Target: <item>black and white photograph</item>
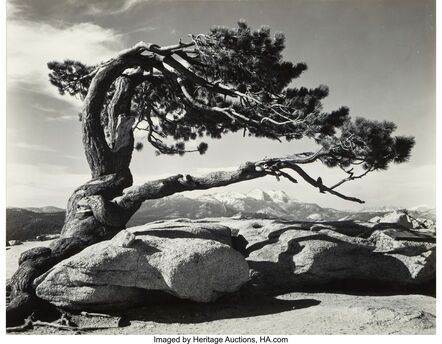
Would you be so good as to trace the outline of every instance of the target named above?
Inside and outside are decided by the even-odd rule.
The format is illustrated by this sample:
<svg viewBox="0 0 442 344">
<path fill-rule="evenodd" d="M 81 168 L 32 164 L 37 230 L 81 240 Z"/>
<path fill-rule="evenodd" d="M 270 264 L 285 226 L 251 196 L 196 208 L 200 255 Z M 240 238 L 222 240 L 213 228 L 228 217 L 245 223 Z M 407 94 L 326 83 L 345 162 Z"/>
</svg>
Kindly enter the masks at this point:
<svg viewBox="0 0 442 344">
<path fill-rule="evenodd" d="M 168 344 L 235 343 L 299 343 L 296 335 L 436 335 L 436 0 L 5 0 L 4 122 L 4 183 L 5 287 L 4 332 L 9 340 L 31 334 L 50 339 L 58 335 L 144 335 L 150 343 Z"/>
</svg>

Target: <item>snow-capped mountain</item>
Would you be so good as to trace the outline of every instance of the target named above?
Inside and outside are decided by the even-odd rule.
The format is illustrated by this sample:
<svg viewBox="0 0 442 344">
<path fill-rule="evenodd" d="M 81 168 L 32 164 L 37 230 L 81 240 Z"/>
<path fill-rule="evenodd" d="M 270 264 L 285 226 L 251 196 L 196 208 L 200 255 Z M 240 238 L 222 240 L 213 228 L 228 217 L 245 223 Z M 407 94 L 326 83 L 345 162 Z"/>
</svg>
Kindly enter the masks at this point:
<svg viewBox="0 0 442 344">
<path fill-rule="evenodd" d="M 303 203 L 281 191 L 265 191 L 256 189 L 246 193 L 233 192 L 225 193 L 209 193 L 196 197 L 176 195 L 158 200 L 146 201 L 127 225 L 138 225 L 158 219 L 165 219 L 181 217 L 191 218 L 218 217 L 228 217 L 236 215 L 242 215 L 250 217 L 279 218 L 300 221 L 337 221 L 352 220 L 367 221 L 376 216 L 382 216 L 389 212 L 403 208 L 399 207 L 366 208 L 358 212 L 343 211 L 330 208 L 325 208 L 313 203 Z M 426 218 L 435 219 L 435 210 L 425 210 Z M 409 212 L 415 216 L 422 216 L 418 206 L 418 210 Z"/>
<path fill-rule="evenodd" d="M 229 192 L 231 193 L 214 193 L 208 194 L 198 197 L 198 198 L 202 197 L 207 200 L 214 199 L 225 202 L 248 199 L 253 199 L 259 201 L 265 201 L 279 203 L 286 203 L 290 201 L 297 201 L 296 199 L 292 198 L 283 191 L 278 190 L 264 191 L 260 189 L 254 189 L 247 193 Z"/>
<path fill-rule="evenodd" d="M 290 197 L 283 191 L 274 191 L 274 190 L 265 192 L 259 189 L 255 189 L 247 193 L 218 193 L 208 194 L 198 197 L 199 200 L 203 200 L 210 203 L 222 203 L 233 208 L 237 211 L 248 212 L 256 212 L 258 207 L 259 208 L 264 211 L 265 205 L 269 205 L 274 204 L 278 205 L 285 204 L 292 202 L 297 202 L 297 200 Z M 276 207 L 270 207 L 273 209 Z"/>
<path fill-rule="evenodd" d="M 146 201 L 128 225 L 136 225 L 150 221 L 154 218 L 165 218 L 184 217 L 193 218 L 212 217 L 231 216 L 240 214 L 249 216 L 279 218 L 294 220 L 307 221 L 313 219 L 318 220 L 336 220 L 350 213 L 328 208 L 323 208 L 315 204 L 303 203 L 289 196 L 283 191 L 264 191 L 259 189 L 255 189 L 247 193 L 213 193 L 195 197 L 188 197 L 180 195 L 171 196 L 160 200 Z M 312 219 L 312 214 L 315 214 Z"/>
<path fill-rule="evenodd" d="M 165 219 L 182 218 L 196 219 L 209 217 L 220 217 L 243 216 L 259 218 L 277 218 L 295 221 L 368 221 L 376 216 L 381 217 L 393 210 L 402 209 L 398 207 L 387 207 L 371 209 L 366 208 L 362 211 L 356 212 L 342 211 L 330 208 L 324 208 L 312 203 L 303 203 L 289 196 L 283 191 L 265 191 L 256 189 L 246 193 L 211 193 L 196 197 L 183 196 L 179 194 L 155 200 L 145 201 L 126 226 L 143 225 L 148 222 Z M 45 207 L 41 208 L 7 208 L 7 239 L 29 240 L 40 234 L 46 234 L 59 233 L 64 222 L 64 210 L 53 207 Z M 410 215 L 417 219 L 427 219 L 436 222 L 436 209 L 425 206 L 417 206 L 408 209 Z"/>
<path fill-rule="evenodd" d="M 365 207 L 360 210 L 360 212 L 390 212 L 395 211 L 406 208 L 398 206 L 393 206 L 389 205 L 391 206 L 387 206 L 369 207 Z"/>
<path fill-rule="evenodd" d="M 425 204 L 422 205 L 418 205 L 413 207 L 408 208 L 409 211 L 427 212 L 433 210 L 434 209 Z"/>
</svg>

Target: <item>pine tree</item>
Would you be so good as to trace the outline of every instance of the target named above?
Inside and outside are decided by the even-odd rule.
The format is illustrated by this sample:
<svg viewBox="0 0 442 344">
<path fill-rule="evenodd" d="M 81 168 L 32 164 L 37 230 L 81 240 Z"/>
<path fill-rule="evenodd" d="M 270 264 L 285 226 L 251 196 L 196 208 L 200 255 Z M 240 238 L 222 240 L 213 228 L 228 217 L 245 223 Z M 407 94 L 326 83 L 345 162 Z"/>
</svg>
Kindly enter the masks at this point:
<svg viewBox="0 0 442 344">
<path fill-rule="evenodd" d="M 34 290 L 32 282 L 57 263 L 79 252 L 87 246 L 112 237 L 123 228 L 144 201 L 164 197 L 179 192 L 213 188 L 271 175 L 297 183 L 293 173 L 322 193 L 328 193 L 347 200 L 362 203 L 360 199 L 340 193 L 336 189 L 346 182 L 364 177 L 370 172 L 387 169 L 393 163 L 402 163 L 408 160 L 414 143 L 414 137 L 392 136 L 396 128 L 395 123 L 372 121 L 361 118 L 351 119 L 347 106 L 325 113 L 321 102 L 328 94 L 328 87 L 321 85 L 316 88 L 292 87 L 292 81 L 298 78 L 307 68 L 306 64 L 284 61 L 283 55 L 285 36 L 279 33 L 272 37 L 268 26 L 253 31 L 243 20 L 234 28 L 214 27 L 207 34 L 190 35 L 190 42 L 164 47 L 143 42 L 121 52 L 115 57 L 96 66 L 87 66 L 78 61 L 48 62 L 50 82 L 63 94 L 79 97 L 85 102 L 80 117 L 83 130 L 83 145 L 92 176 L 91 180 L 75 190 L 68 202 L 65 222 L 60 238 L 52 243 L 50 249 L 36 248 L 21 254 L 19 268 L 11 280 L 12 299 L 7 311 L 8 323 L 20 322 L 30 313 L 42 305 Z M 298 152 L 286 157 L 273 157 L 253 162 L 246 162 L 235 171 L 210 173 L 203 176 L 177 175 L 132 187 L 132 176 L 129 168 L 133 150 L 141 150 L 148 143 L 159 154 L 185 154 L 191 152 L 205 153 L 209 148 L 203 137 L 222 138 L 226 133 L 242 131 L 245 135 L 279 141 L 309 139 L 318 146 L 314 152 Z M 312 177 L 301 166 L 319 161 L 328 167 L 343 169 L 344 178 L 332 186 L 324 185 L 321 177 Z M 147 142 L 134 142 L 134 129 L 146 130 Z"/>
</svg>

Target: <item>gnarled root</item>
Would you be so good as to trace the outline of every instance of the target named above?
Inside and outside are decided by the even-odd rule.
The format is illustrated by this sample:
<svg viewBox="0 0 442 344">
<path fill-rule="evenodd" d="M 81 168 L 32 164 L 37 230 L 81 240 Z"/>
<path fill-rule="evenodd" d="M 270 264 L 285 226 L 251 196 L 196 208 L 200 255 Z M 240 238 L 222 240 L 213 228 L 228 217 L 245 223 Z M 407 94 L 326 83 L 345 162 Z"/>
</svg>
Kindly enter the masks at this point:
<svg viewBox="0 0 442 344">
<path fill-rule="evenodd" d="M 118 328 L 118 326 L 112 326 L 90 327 L 80 327 L 73 323 L 63 314 L 60 319 L 54 322 L 47 322 L 35 320 L 33 314 L 27 317 L 22 325 L 16 326 L 7 327 L 5 331 L 9 333 L 14 332 L 23 332 L 34 329 L 36 327 L 45 327 L 54 328 L 59 330 L 70 331 L 77 333 L 87 332 L 112 328 Z"/>
<path fill-rule="evenodd" d="M 7 308 L 6 315 L 7 325 L 10 326 L 23 323 L 24 319 L 32 313 L 49 307 L 47 302 L 38 299 L 35 293 L 35 281 L 55 265 L 60 262 L 78 253 L 87 247 L 100 241 L 109 239 L 125 227 L 125 223 L 133 213 L 126 214 L 121 210 L 116 209 L 116 205 L 111 204 L 107 199 L 120 195 L 124 188 L 133 183 L 129 172 L 123 175 L 115 174 L 97 178 L 92 180 L 76 190 L 69 201 L 66 217 L 66 221 L 60 238 L 52 242 L 49 248 L 41 247 L 33 248 L 21 254 L 19 261 L 19 268 L 11 278 L 10 283 L 10 302 Z M 114 214 L 118 214 L 118 218 Z"/>
</svg>

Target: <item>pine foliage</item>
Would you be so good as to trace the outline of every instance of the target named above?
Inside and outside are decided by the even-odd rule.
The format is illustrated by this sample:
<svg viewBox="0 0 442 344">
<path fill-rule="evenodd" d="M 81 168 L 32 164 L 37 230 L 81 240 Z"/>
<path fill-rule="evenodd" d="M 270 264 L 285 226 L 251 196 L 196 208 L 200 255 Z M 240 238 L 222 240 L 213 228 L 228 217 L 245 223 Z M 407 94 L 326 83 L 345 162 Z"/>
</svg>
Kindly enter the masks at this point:
<svg viewBox="0 0 442 344">
<path fill-rule="evenodd" d="M 308 69 L 306 64 L 285 61 L 282 54 L 285 47 L 285 35 L 279 32 L 272 36 L 269 28 L 264 26 L 257 30 L 251 29 L 245 21 L 239 21 L 236 28 L 215 27 L 205 34 L 191 35 L 193 48 L 175 52 L 175 59 L 193 75 L 213 86 L 205 87 L 191 77 L 183 79 L 181 84 L 167 73 L 156 73 L 156 82 L 146 81 L 138 86 L 132 100 L 132 106 L 140 127 L 148 132 L 148 142 L 154 146 L 158 154 L 183 154 L 192 150 L 204 155 L 209 146 L 201 141 L 194 150 L 186 148 L 188 141 L 199 140 L 204 137 L 221 138 L 228 133 L 240 131 L 249 136 L 291 141 L 307 138 L 329 153 L 319 158 L 326 166 L 346 168 L 352 165 L 359 165 L 366 171 L 386 169 L 391 162 L 400 163 L 408 160 L 415 142 L 413 137 L 394 136 L 395 124 L 387 121 L 381 122 L 358 118 L 352 120 L 349 109 L 344 106 L 334 111 L 328 112 L 323 111 L 322 101 L 329 93 L 328 87 L 321 85 L 315 88 L 294 87 L 292 82 Z M 63 94 L 85 97 L 90 81 L 86 76 L 94 70 L 94 66 L 88 66 L 76 61 L 66 60 L 62 62 L 52 62 L 48 63 L 50 82 Z M 232 92 L 217 92 L 216 85 L 221 85 Z M 107 103 L 111 99 L 113 92 L 112 86 L 107 93 Z M 134 148 L 141 151 L 143 144 L 138 142 Z M 103 109 L 103 125 L 106 121 L 106 109 Z"/>
</svg>

